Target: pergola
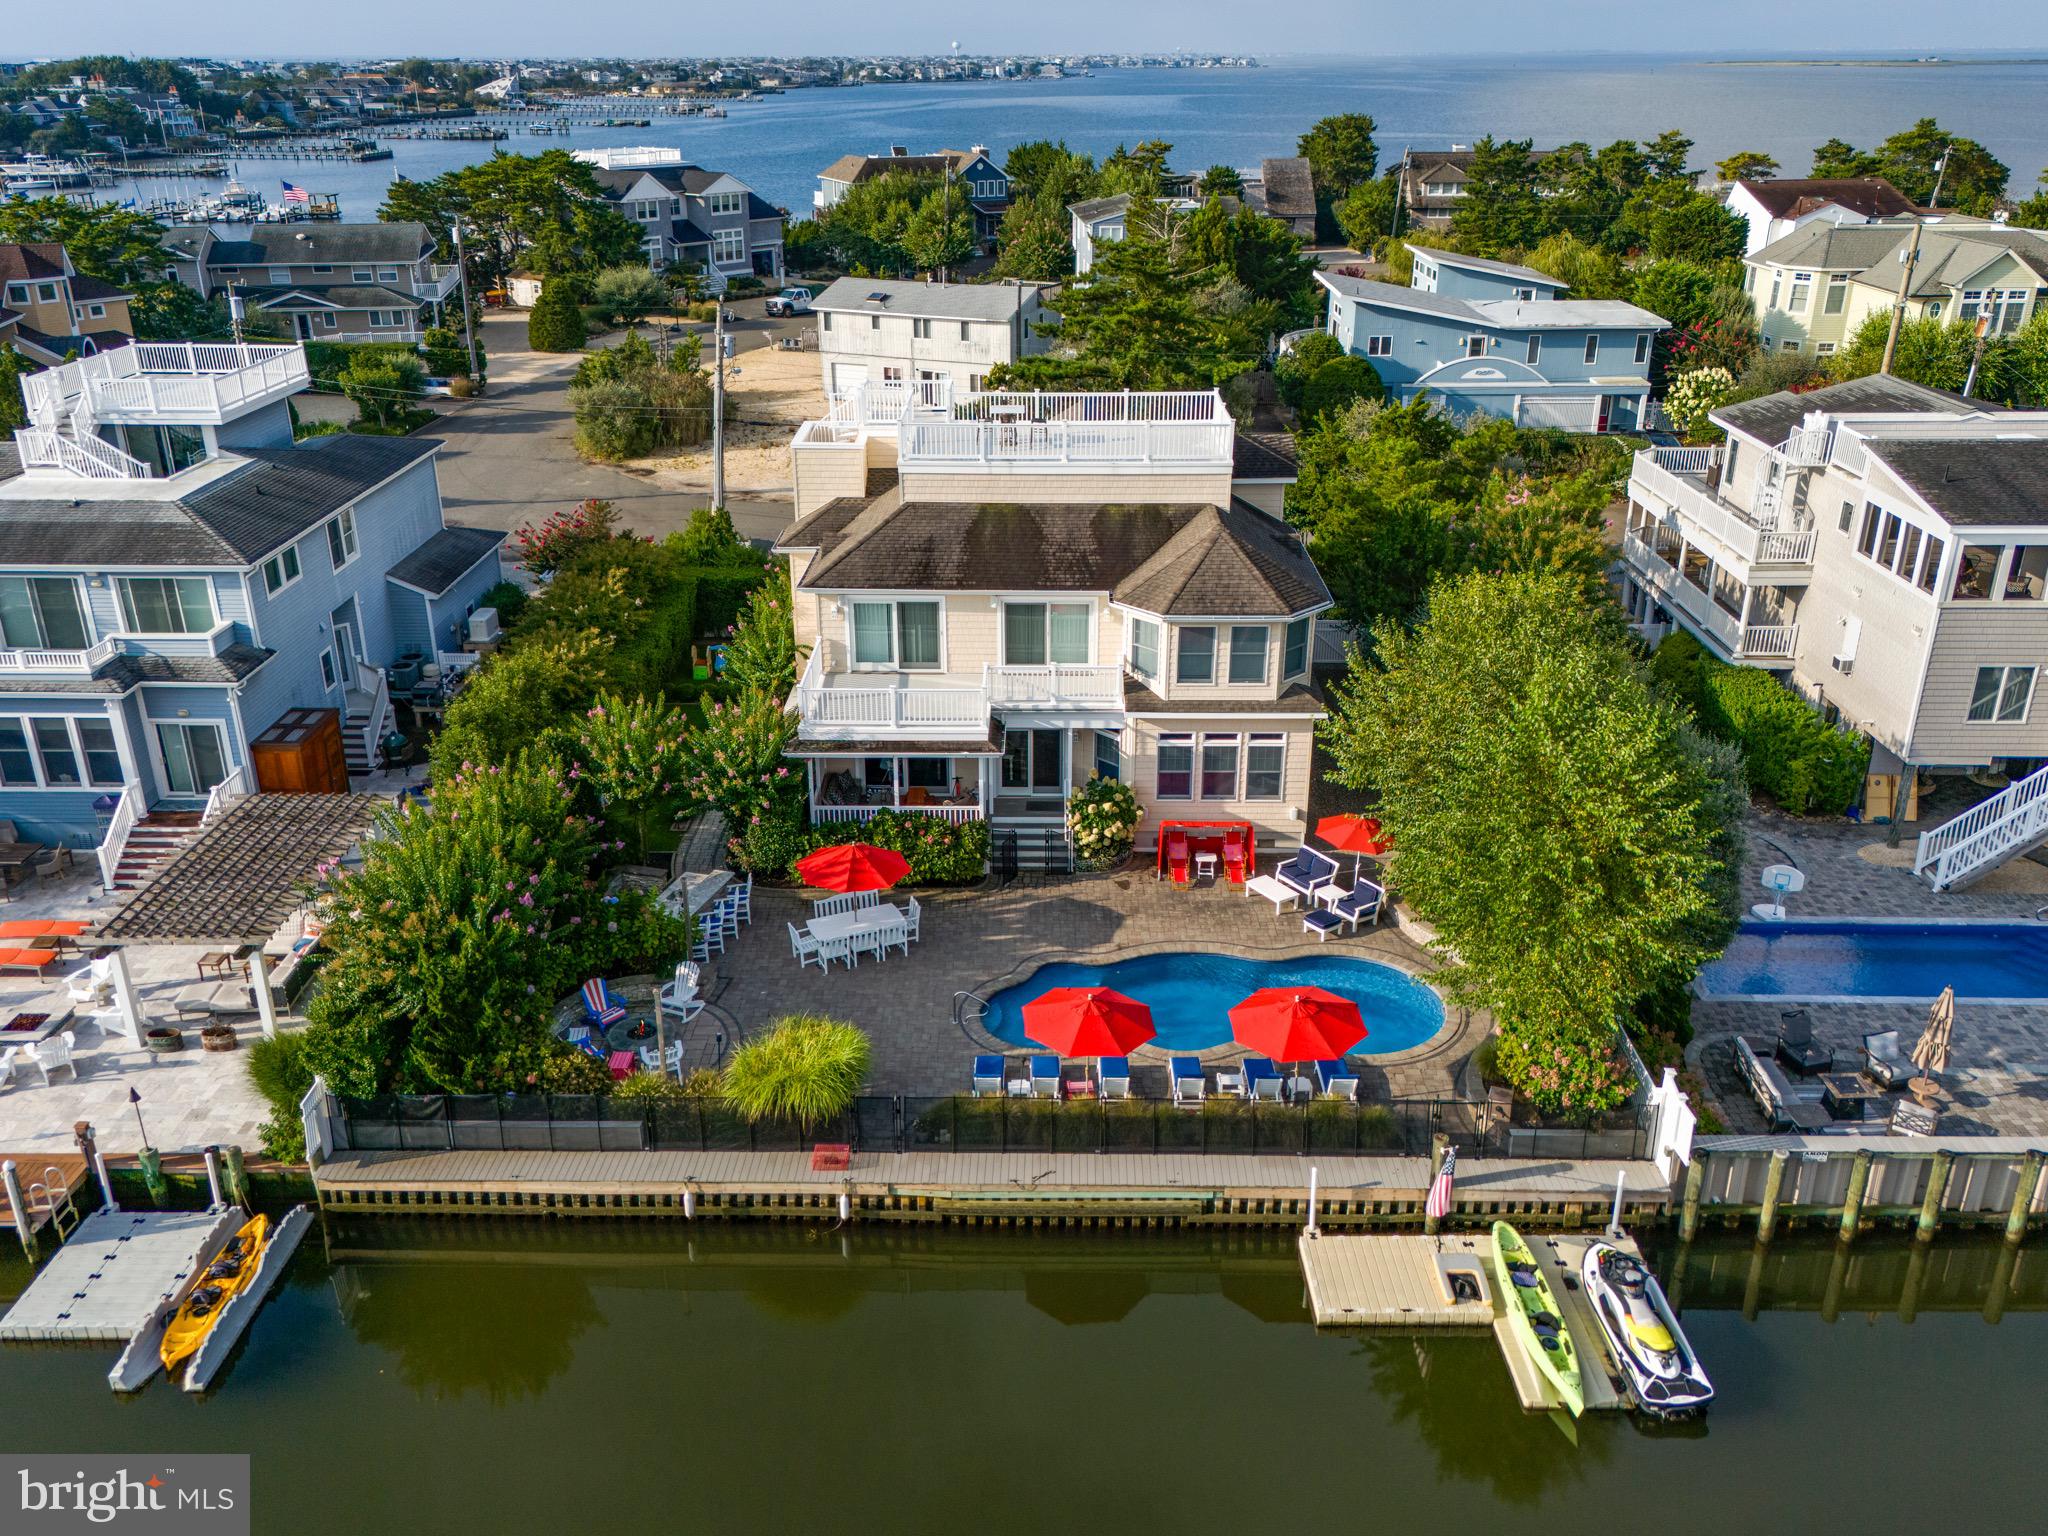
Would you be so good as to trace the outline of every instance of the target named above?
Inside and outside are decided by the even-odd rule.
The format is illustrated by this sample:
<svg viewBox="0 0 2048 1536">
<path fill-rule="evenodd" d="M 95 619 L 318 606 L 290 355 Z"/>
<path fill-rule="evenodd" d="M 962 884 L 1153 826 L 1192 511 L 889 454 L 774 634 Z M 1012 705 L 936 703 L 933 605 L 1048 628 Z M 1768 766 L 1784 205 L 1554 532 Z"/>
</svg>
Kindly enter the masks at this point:
<svg viewBox="0 0 2048 1536">
<path fill-rule="evenodd" d="M 321 865 L 341 858 L 368 833 L 381 800 L 363 794 L 257 794 L 236 800 L 170 861 L 89 941 L 113 947 L 116 1008 L 133 1038 L 140 1038 L 141 1015 L 122 950 L 127 945 L 250 947 L 249 975 L 265 1035 L 277 1033 L 263 945 L 301 905 Z"/>
</svg>

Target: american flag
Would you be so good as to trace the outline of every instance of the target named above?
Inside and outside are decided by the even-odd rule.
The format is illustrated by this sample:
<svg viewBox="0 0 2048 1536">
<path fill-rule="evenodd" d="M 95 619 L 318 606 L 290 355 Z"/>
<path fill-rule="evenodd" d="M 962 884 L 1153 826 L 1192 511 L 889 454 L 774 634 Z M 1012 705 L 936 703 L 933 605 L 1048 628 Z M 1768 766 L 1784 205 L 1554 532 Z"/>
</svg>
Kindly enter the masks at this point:
<svg viewBox="0 0 2048 1536">
<path fill-rule="evenodd" d="M 306 204 L 310 202 L 309 193 L 303 188 L 295 185 L 287 181 L 281 183 L 283 190 L 283 201 L 287 204 Z"/>
<path fill-rule="evenodd" d="M 1456 1157 L 1455 1146 L 1446 1146 L 1442 1165 L 1430 1189 L 1426 1203 L 1426 1214 L 1433 1219 L 1443 1219 L 1451 1208 Z"/>
</svg>

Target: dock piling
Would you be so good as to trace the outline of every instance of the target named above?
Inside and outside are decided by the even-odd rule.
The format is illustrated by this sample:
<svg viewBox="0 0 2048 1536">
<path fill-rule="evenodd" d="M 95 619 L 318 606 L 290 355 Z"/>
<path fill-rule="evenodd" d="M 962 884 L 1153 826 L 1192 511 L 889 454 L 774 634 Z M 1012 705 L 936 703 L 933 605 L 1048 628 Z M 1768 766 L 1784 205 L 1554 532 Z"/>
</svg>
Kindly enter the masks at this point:
<svg viewBox="0 0 2048 1536">
<path fill-rule="evenodd" d="M 1434 1188 L 1437 1177 L 1441 1174 L 1444 1158 L 1449 1145 L 1449 1138 L 1441 1133 L 1432 1136 L 1430 1188 Z M 1440 1218 L 1430 1213 L 1425 1206 L 1424 1235 L 1433 1236 L 1439 1234 L 1441 1223 Z"/>
<path fill-rule="evenodd" d="M 4 1191 L 18 1236 L 25 1252 L 33 1262 L 37 1251 L 32 1221 L 27 1209 L 16 1164 L 11 1159 L 0 1164 L 0 1183 L 4 1183 Z"/>
<path fill-rule="evenodd" d="M 230 1144 L 225 1149 L 227 1188 L 230 1199 L 252 1215 L 254 1211 L 252 1194 L 242 1150 L 237 1144 Z"/>
<path fill-rule="evenodd" d="M 1859 1226 L 1874 1155 L 1867 1149 L 1859 1149 L 1854 1156 L 1840 1221 L 1840 1238 L 1845 1243 L 1853 1241 Z"/>
<path fill-rule="evenodd" d="M 1705 1176 L 1705 1161 L 1696 1155 L 1688 1167 L 1681 1210 L 1680 1239 L 1689 1244 L 1697 1234 Z"/>
<path fill-rule="evenodd" d="M 2027 1223 L 2041 1175 L 2044 1158 L 2043 1152 L 2036 1150 L 2026 1153 L 2020 1172 L 2005 1228 L 2005 1239 L 2008 1244 L 2016 1244 L 2024 1237 Z"/>
<path fill-rule="evenodd" d="M 1767 1245 L 1772 1239 L 1790 1154 L 1783 1150 L 1772 1152 L 1767 1172 L 1758 1221 L 1758 1243 Z"/>
<path fill-rule="evenodd" d="M 209 1187 L 210 1207 L 216 1208 L 223 1204 L 220 1170 L 221 1151 L 217 1145 L 209 1145 L 204 1150 L 205 1169 Z"/>
<path fill-rule="evenodd" d="M 1934 1153 L 1931 1161 L 1927 1185 L 1918 1214 L 1915 1235 L 1916 1243 L 1925 1244 L 1932 1241 L 1939 1223 L 1941 1205 L 1954 1155 L 1945 1148 Z"/>
</svg>

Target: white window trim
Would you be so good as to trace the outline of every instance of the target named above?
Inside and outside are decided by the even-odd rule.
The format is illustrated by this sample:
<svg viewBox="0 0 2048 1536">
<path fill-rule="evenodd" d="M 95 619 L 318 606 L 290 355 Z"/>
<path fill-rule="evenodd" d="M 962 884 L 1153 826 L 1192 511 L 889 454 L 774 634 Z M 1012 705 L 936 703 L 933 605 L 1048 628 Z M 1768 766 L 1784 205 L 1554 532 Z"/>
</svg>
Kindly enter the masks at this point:
<svg viewBox="0 0 2048 1536">
<path fill-rule="evenodd" d="M 118 789 L 125 785 L 130 768 L 122 748 L 122 734 L 110 714 L 64 713 L 0 711 L 0 720 L 13 720 L 23 728 L 34 783 L 7 783 L 0 786 L 0 791 L 53 791 L 73 794 L 91 790 Z M 40 750 L 33 728 L 34 721 L 52 719 L 65 721 L 68 740 L 81 774 L 77 784 L 51 784 L 46 779 Z M 122 781 L 110 782 L 92 780 L 86 754 L 78 728 L 80 721 L 97 721 L 107 724 L 113 736 L 115 753 L 121 764 Z"/>
<path fill-rule="evenodd" d="M 259 573 L 267 598 L 274 598 L 288 590 L 304 577 L 304 560 L 297 555 L 295 543 L 283 547 L 260 563 Z M 297 572 L 286 577 L 284 560 L 287 554 L 291 555 L 297 567 Z M 280 578 L 279 584 L 273 587 L 270 580 L 270 566 L 277 565 Z"/>
<path fill-rule="evenodd" d="M 1227 685 L 1234 688 L 1255 687 L 1263 688 L 1271 682 L 1274 665 L 1272 625 L 1266 624 L 1234 624 L 1229 627 L 1229 642 L 1223 670 Z M 1230 675 L 1235 669 L 1236 635 L 1239 630 L 1256 630 L 1263 635 L 1263 644 L 1260 651 L 1260 675 L 1255 679 L 1239 679 Z"/>
<path fill-rule="evenodd" d="M 62 573 L 44 573 L 29 571 L 4 573 L 25 580 L 67 580 L 72 583 L 74 599 L 87 633 L 84 649 L 90 649 L 97 641 L 97 627 L 83 577 L 66 575 Z M 7 645 L 4 636 L 0 636 L 0 649 L 51 650 L 71 648 L 40 645 L 25 647 L 14 647 Z M 119 589 L 115 593 L 117 613 L 119 618 Z"/>
<path fill-rule="evenodd" d="M 1019 594 L 1015 596 L 1002 596 L 997 599 L 997 648 L 1002 666 L 1093 666 L 1098 664 L 1100 612 L 1096 600 L 1046 595 Z M 1020 606 L 1043 606 L 1045 610 L 1047 661 L 1039 663 L 1013 662 L 1007 656 L 1007 608 L 1014 604 Z M 1051 611 L 1054 606 L 1085 607 L 1087 611 L 1088 656 L 1083 662 L 1056 662 L 1051 660 Z"/>
<path fill-rule="evenodd" d="M 1170 626 L 1172 637 L 1170 648 L 1171 656 L 1168 684 L 1171 689 L 1214 689 L 1220 687 L 1218 677 L 1223 668 L 1223 660 L 1219 653 L 1225 649 L 1220 631 L 1226 631 L 1228 626 L 1217 624 L 1176 624 Z M 1189 630 L 1198 628 L 1208 630 L 1212 636 L 1211 655 L 1211 678 L 1206 681 L 1186 681 L 1181 678 L 1180 658 L 1182 637 Z"/>
<path fill-rule="evenodd" d="M 1392 336 L 1388 334 L 1370 335 L 1365 338 L 1366 348 L 1365 354 L 1368 358 L 1392 356 Z"/>
<path fill-rule="evenodd" d="M 843 601 L 843 624 L 845 649 L 849 671 L 874 673 L 909 672 L 925 675 L 948 673 L 950 660 L 946 602 L 943 597 L 910 593 L 906 594 L 868 594 L 856 598 L 848 595 Z M 901 603 L 935 604 L 938 609 L 939 663 L 933 667 L 905 667 L 900 660 L 900 623 L 896 610 Z M 880 604 L 890 607 L 890 637 L 891 659 L 886 663 L 862 662 L 856 660 L 854 618 L 854 610 L 857 605 Z"/>
<path fill-rule="evenodd" d="M 1999 687 L 1993 698 L 1993 713 L 1987 718 L 1973 718 L 1966 703 L 1964 724 L 1983 726 L 2022 726 L 2028 723 L 2033 702 L 2040 678 L 2040 664 L 2029 662 L 2014 662 L 2001 664 L 1980 664 L 1977 669 L 1978 676 L 1987 671 L 1997 671 L 1999 675 Z M 2010 719 L 2000 717 L 1997 713 L 1998 705 L 2002 701 L 2011 672 L 2023 668 L 2031 673 L 2027 700 L 2019 717 Z M 1977 677 L 1972 678 L 1972 695 L 1974 698 Z"/>
<path fill-rule="evenodd" d="M 360 558 L 360 543 L 355 524 L 352 507 L 344 507 L 325 525 L 328 531 L 328 547 L 331 560 L 334 556 L 335 534 L 338 529 L 343 557 L 334 563 L 334 570 L 339 573 Z"/>
<path fill-rule="evenodd" d="M 1245 765 L 1245 749 L 1244 734 L 1235 732 L 1201 732 L 1197 737 L 1193 785 L 1193 798 L 1211 804 L 1243 804 L 1243 777 Z M 1231 788 L 1227 795 L 1213 796 L 1206 792 L 1203 753 L 1211 743 L 1220 744 L 1229 743 L 1234 753 Z"/>
<path fill-rule="evenodd" d="M 1161 732 L 1154 739 L 1152 783 L 1155 800 L 1172 803 L 1193 802 L 1199 799 L 1200 749 L 1200 733 L 1188 732 Z M 1185 794 L 1169 794 L 1160 787 L 1161 760 L 1163 751 L 1168 745 L 1188 747 L 1190 754 L 1188 790 Z"/>
<path fill-rule="evenodd" d="M 208 717 L 160 717 L 151 715 L 144 718 L 144 732 L 156 783 L 167 798 L 173 796 L 183 799 L 198 798 L 204 791 L 189 793 L 170 789 L 167 765 L 163 755 L 158 727 L 167 725 L 177 727 L 210 727 L 219 734 L 223 746 L 222 760 L 230 775 L 240 766 L 233 756 L 233 740 L 227 721 Z"/>
<path fill-rule="evenodd" d="M 1150 684 L 1163 686 L 1167 657 L 1169 627 L 1160 617 L 1126 613 L 1124 626 L 1125 634 L 1124 652 L 1126 669 L 1134 676 Z M 1140 669 L 1136 662 L 1136 626 L 1139 622 L 1151 625 L 1154 631 L 1153 651 L 1154 659 L 1154 671 L 1148 674 Z"/>
<path fill-rule="evenodd" d="M 1279 644 L 1279 663 L 1282 682 L 1308 676 L 1313 672 L 1315 639 L 1313 615 L 1287 621 L 1281 628 Z M 1288 644 L 1288 632 L 1296 624 L 1304 625 L 1303 664 L 1299 670 L 1287 670 L 1286 655 Z"/>
<path fill-rule="evenodd" d="M 115 593 L 117 614 L 122 623 L 121 634 L 142 638 L 177 637 L 208 634 L 222 623 L 218 601 L 211 579 L 205 576 L 186 578 L 138 574 L 118 577 Z M 152 631 L 126 628 L 128 616 L 127 606 L 122 600 L 122 583 L 140 580 L 174 580 L 197 579 L 204 583 L 212 620 L 204 630 Z"/>
<path fill-rule="evenodd" d="M 1289 732 L 1247 732 L 1241 752 L 1241 769 L 1239 790 L 1242 803 L 1263 805 L 1286 803 L 1289 762 Z M 1277 745 L 1280 752 L 1279 781 L 1275 793 L 1270 796 L 1252 796 L 1249 791 L 1250 764 L 1249 755 L 1253 748 Z"/>
<path fill-rule="evenodd" d="M 327 647 L 320 651 L 318 659 L 324 691 L 331 693 L 340 687 L 340 675 L 333 648 Z"/>
<path fill-rule="evenodd" d="M 1597 332 L 1587 336 L 1583 357 L 1584 362 L 1589 365 L 1597 363 L 1600 349 L 1600 338 Z"/>
</svg>

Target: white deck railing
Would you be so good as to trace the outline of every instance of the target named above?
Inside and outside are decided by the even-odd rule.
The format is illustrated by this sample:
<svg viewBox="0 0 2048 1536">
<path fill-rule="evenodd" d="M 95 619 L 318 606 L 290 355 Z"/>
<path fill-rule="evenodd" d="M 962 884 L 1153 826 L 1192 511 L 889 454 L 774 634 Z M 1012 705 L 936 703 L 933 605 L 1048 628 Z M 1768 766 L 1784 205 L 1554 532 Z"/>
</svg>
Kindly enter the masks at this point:
<svg viewBox="0 0 2048 1536">
<path fill-rule="evenodd" d="M 114 888 L 120 860 L 129 836 L 143 813 L 144 792 L 140 784 L 130 783 L 123 786 L 118 804 L 96 851 L 104 891 L 111 893 Z"/>
<path fill-rule="evenodd" d="M 2014 783 L 1943 825 L 1918 835 L 1914 863 L 1915 873 L 1928 880 L 1936 891 L 1949 890 L 2048 838 L 2048 768 L 2043 768 Z"/>
<path fill-rule="evenodd" d="M 992 704 L 998 707 L 1028 707 L 1055 708 L 1111 705 L 1121 708 L 1125 694 L 1122 667 L 1063 664 L 1035 666 L 991 666 L 985 669 L 985 682 Z"/>
<path fill-rule="evenodd" d="M 956 396 L 948 408 L 908 413 L 899 428 L 900 457 L 905 467 L 974 463 L 1186 465 L 1218 466 L 1230 463 L 1236 428 L 1218 392 L 979 392 Z"/>
<path fill-rule="evenodd" d="M 46 468 L 59 469 L 83 478 L 116 480 L 153 478 L 152 468 L 94 435 L 71 437 L 54 428 L 31 427 L 16 430 L 15 440 L 20 461 L 25 469 Z"/>
<path fill-rule="evenodd" d="M 119 640 L 109 637 L 85 649 L 56 649 L 40 648 L 0 650 L 0 672 L 60 672 L 89 674 L 121 651 Z"/>
<path fill-rule="evenodd" d="M 904 804 L 896 805 L 828 805 L 813 803 L 810 816 L 814 823 L 843 823 L 869 820 L 882 811 L 891 811 L 932 816 L 938 819 L 958 824 L 982 820 L 985 813 L 979 805 Z"/>
<path fill-rule="evenodd" d="M 82 398 L 96 420 L 124 419 L 217 422 L 225 413 L 301 389 L 309 382 L 304 350 L 299 346 L 180 343 L 138 343 L 80 359 L 21 380 L 32 421 L 50 429 Z"/>
<path fill-rule="evenodd" d="M 1747 582 L 1753 566 L 1811 566 L 1817 542 L 1813 528 L 1782 530 L 1771 527 L 1767 521 L 1724 500 L 1706 485 L 1704 468 L 1681 468 L 1665 461 L 1668 456 L 1703 454 L 1709 450 L 1649 450 L 1637 453 L 1629 482 L 1629 497 L 1642 506 L 1670 511 L 1688 528 L 1688 541 Z M 1698 465 L 1697 458 L 1678 461 Z"/>
<path fill-rule="evenodd" d="M 201 827 L 209 825 L 230 806 L 250 793 L 249 782 L 244 767 L 234 767 L 227 776 L 210 790 L 201 817 Z"/>
<path fill-rule="evenodd" d="M 1661 605 L 1684 615 L 1731 659 L 1739 661 L 1788 661 L 1796 652 L 1798 624 L 1745 624 L 1715 601 L 1710 594 L 1684 575 L 1664 556 L 1633 531 L 1623 535 L 1624 559 L 1638 580 L 1657 595 Z"/>
<path fill-rule="evenodd" d="M 993 708 L 1075 709 L 1122 709 L 1124 696 L 1123 670 L 1117 666 L 1052 665 L 984 667 L 981 686 L 962 686 L 950 680 L 923 687 L 911 675 L 882 673 L 871 684 L 863 674 L 833 676 L 825 672 L 814 651 L 790 700 L 804 725 L 817 731 L 921 729 L 954 732 L 984 730 Z"/>
</svg>

